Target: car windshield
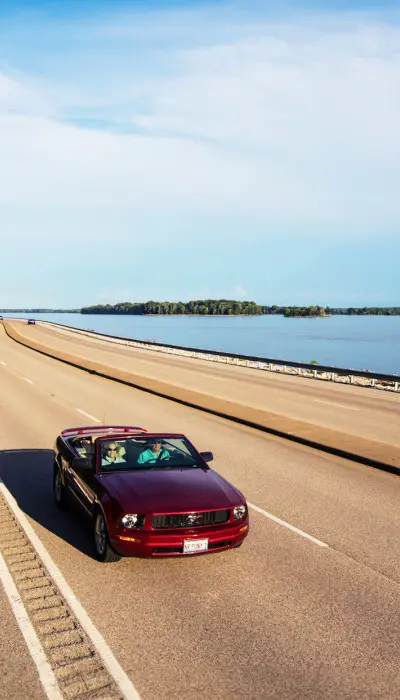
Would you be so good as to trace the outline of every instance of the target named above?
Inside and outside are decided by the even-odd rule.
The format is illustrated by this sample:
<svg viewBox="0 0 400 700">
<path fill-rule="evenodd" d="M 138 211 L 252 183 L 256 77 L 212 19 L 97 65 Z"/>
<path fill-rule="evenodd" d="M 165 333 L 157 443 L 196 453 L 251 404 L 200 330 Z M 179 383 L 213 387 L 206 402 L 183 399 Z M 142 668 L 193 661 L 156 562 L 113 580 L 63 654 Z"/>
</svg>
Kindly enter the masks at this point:
<svg viewBox="0 0 400 700">
<path fill-rule="evenodd" d="M 155 437 L 141 436 L 123 439 L 100 439 L 100 445 L 101 465 L 100 469 L 102 473 L 116 471 L 135 470 L 166 469 L 175 467 L 184 468 L 191 468 L 204 467 L 196 453 L 187 441 L 183 438 Z"/>
</svg>

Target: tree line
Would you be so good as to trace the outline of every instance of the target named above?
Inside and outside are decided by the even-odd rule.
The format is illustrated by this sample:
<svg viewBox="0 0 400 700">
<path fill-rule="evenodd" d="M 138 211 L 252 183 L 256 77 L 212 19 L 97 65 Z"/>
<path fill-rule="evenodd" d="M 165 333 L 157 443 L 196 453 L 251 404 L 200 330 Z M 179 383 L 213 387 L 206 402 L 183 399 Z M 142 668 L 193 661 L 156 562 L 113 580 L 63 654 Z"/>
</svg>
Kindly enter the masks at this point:
<svg viewBox="0 0 400 700">
<path fill-rule="evenodd" d="M 155 301 L 141 302 L 123 302 L 113 305 L 108 304 L 104 305 L 100 304 L 76 309 L 54 309 L 36 308 L 14 309 L 0 309 L 0 313 L 29 313 L 33 314 L 46 313 L 116 314 L 137 315 L 225 315 L 231 316 L 242 315 L 282 315 L 286 317 L 322 317 L 334 315 L 400 315 L 400 307 L 364 307 L 360 308 L 354 307 L 342 308 L 324 307 L 319 305 L 303 306 L 283 306 L 275 305 L 269 306 L 257 304 L 253 301 L 242 301 L 222 299 L 218 300 L 207 299 L 185 302 L 159 302 Z"/>
<path fill-rule="evenodd" d="M 112 305 L 98 305 L 81 308 L 81 314 L 117 314 L 140 315 L 263 315 L 263 307 L 252 301 L 218 300 L 213 300 L 207 299 L 187 302 L 161 302 L 151 301 L 140 303 L 135 303 L 125 302 Z"/>
<path fill-rule="evenodd" d="M 289 307 L 285 308 L 284 315 L 286 317 L 325 317 L 331 314 L 327 314 L 323 306 L 312 306 L 305 307 Z"/>
<path fill-rule="evenodd" d="M 324 311 L 328 314 L 341 315 L 400 315 L 400 307 L 361 307 L 363 308 L 350 307 L 346 309 L 338 308 L 334 308 L 326 307 Z"/>
<path fill-rule="evenodd" d="M 82 314 L 115 314 L 138 315 L 282 315 L 286 317 L 321 317 L 333 315 L 400 315 L 400 307 L 367 307 L 357 308 L 353 307 L 343 308 L 324 307 L 319 305 L 303 306 L 282 306 L 274 305 L 270 306 L 260 305 L 253 301 L 219 300 L 206 299 L 186 302 L 158 302 L 154 301 L 142 302 L 123 302 L 113 305 L 107 304 L 84 307 L 80 310 Z"/>
<path fill-rule="evenodd" d="M 48 313 L 81 313 L 81 308 L 75 309 L 63 309 L 29 308 L 22 308 L 18 309 L 14 308 L 13 309 L 9 308 L 3 308 L 5 309 L 0 309 L 0 313 Z"/>
</svg>

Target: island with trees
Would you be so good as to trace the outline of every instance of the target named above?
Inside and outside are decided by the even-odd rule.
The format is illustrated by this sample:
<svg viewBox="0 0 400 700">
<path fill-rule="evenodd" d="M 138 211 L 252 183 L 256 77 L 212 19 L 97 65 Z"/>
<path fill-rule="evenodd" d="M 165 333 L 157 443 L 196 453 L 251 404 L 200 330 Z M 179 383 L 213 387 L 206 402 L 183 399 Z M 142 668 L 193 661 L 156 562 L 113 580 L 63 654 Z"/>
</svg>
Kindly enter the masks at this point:
<svg viewBox="0 0 400 700">
<path fill-rule="evenodd" d="M 210 315 L 214 316 L 235 315 L 264 315 L 263 306 L 259 305 L 252 301 L 241 301 L 221 299 L 222 300 L 213 300 L 208 299 L 186 302 L 161 302 L 151 301 L 140 303 L 135 303 L 125 302 L 114 305 L 100 305 L 82 308 L 81 313 L 86 314 L 118 314 L 141 315 Z"/>
<path fill-rule="evenodd" d="M 159 302 L 155 301 L 141 302 L 124 302 L 113 305 L 98 305 L 81 308 L 81 314 L 117 314 L 140 315 L 226 315 L 230 316 L 237 315 L 282 315 L 287 318 L 295 317 L 306 318 L 316 318 L 329 317 L 333 315 L 400 315 L 400 307 L 393 307 L 331 308 L 318 305 L 304 306 L 281 306 L 275 305 L 269 306 L 257 304 L 253 301 L 241 301 L 224 299 L 218 300 L 207 299 L 185 302 Z"/>
<path fill-rule="evenodd" d="M 307 307 L 289 307 L 285 308 L 284 314 L 283 314 L 285 318 L 297 317 L 304 318 L 317 318 L 328 317 L 332 314 L 327 314 L 324 307 L 312 305 Z"/>
</svg>

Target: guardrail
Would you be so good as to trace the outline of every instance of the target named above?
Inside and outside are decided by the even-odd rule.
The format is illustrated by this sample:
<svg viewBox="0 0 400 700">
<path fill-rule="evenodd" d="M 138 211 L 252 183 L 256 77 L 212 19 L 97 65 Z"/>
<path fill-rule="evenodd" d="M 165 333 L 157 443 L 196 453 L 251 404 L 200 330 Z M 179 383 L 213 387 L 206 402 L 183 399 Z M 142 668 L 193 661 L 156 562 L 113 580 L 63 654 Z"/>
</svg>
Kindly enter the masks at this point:
<svg viewBox="0 0 400 700">
<path fill-rule="evenodd" d="M 40 323 L 66 329 L 73 332 L 92 337 L 97 336 L 106 341 L 119 344 L 168 354 L 177 355 L 254 369 L 269 371 L 302 377 L 372 388 L 388 391 L 398 392 L 400 387 L 400 376 L 396 375 L 318 365 L 245 355 L 174 345 L 169 345 L 152 341 L 125 338 L 120 336 L 114 336 L 87 329 L 81 329 L 49 321 L 40 321 Z"/>
</svg>

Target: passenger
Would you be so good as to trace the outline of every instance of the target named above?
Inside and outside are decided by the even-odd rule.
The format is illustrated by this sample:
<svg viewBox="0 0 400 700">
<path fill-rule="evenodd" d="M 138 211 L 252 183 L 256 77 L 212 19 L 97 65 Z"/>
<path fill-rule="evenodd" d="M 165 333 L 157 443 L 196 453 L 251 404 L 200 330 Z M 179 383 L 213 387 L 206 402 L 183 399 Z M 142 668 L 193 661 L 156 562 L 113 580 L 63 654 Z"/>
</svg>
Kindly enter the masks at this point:
<svg viewBox="0 0 400 700">
<path fill-rule="evenodd" d="M 140 454 L 138 460 L 138 464 L 142 464 L 147 463 L 153 464 L 161 460 L 167 460 L 170 456 L 170 452 L 166 449 L 162 449 L 162 440 L 159 438 L 154 438 L 148 441 L 149 447 Z"/>
<path fill-rule="evenodd" d="M 77 437 L 73 442 L 74 446 L 78 453 L 80 457 L 85 458 L 93 453 L 93 448 L 91 440 L 91 437 Z"/>
<path fill-rule="evenodd" d="M 104 466 L 120 463 L 125 463 L 126 461 L 122 455 L 122 447 L 114 441 L 110 441 L 102 446 L 102 459 L 101 463 L 103 467 Z"/>
</svg>

